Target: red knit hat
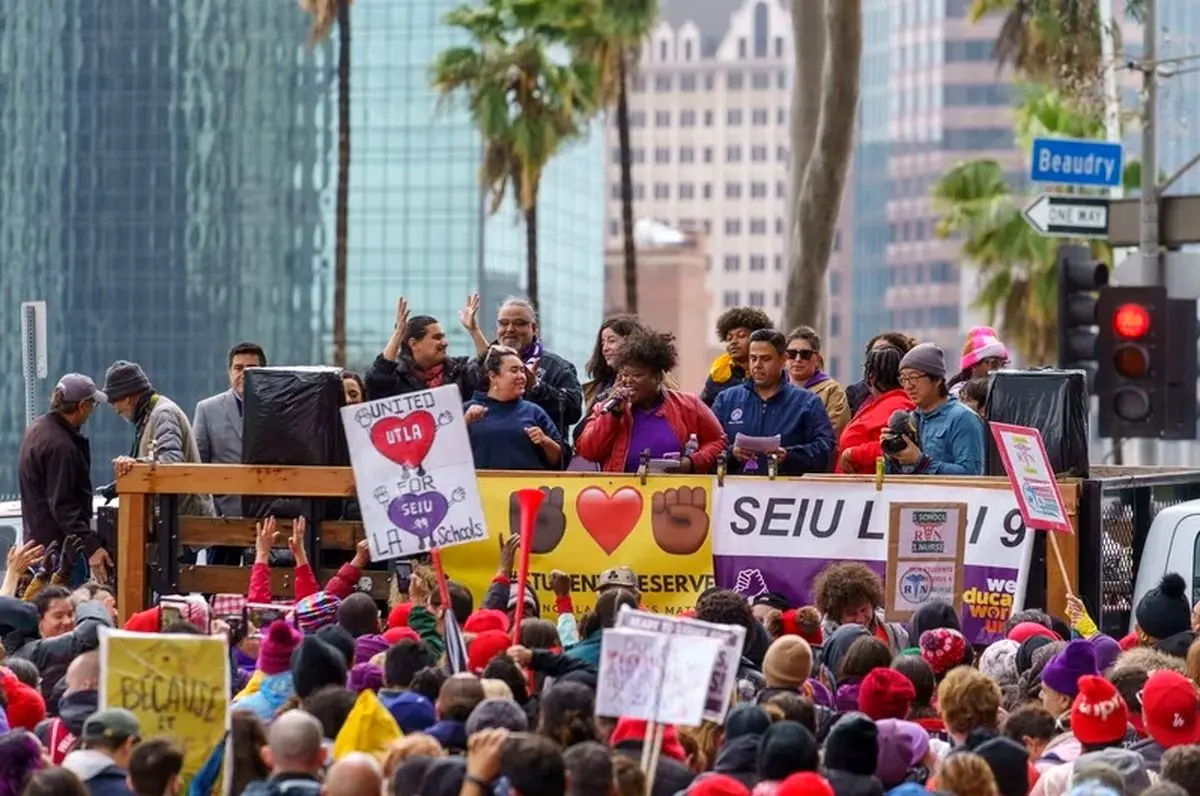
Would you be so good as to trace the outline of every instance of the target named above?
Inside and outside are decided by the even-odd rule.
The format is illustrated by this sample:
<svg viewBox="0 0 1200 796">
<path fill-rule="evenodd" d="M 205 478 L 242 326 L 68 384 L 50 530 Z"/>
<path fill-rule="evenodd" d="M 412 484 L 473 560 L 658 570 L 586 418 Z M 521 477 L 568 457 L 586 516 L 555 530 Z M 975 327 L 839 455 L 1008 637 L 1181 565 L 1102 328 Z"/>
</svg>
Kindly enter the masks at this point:
<svg viewBox="0 0 1200 796">
<path fill-rule="evenodd" d="M 921 656 L 931 667 L 936 675 L 942 674 L 963 663 L 967 649 L 966 640 L 960 631 L 943 627 L 924 631 L 919 638 L 919 645 Z"/>
<path fill-rule="evenodd" d="M 402 602 L 393 607 L 388 615 L 387 626 L 389 629 L 403 627 L 407 627 L 409 618 L 413 605 L 411 602 Z"/>
<path fill-rule="evenodd" d="M 686 792 L 690 796 L 750 796 L 751 791 L 742 783 L 730 776 L 722 774 L 707 774 L 695 780 Z"/>
<path fill-rule="evenodd" d="M 784 635 L 796 635 L 805 639 L 811 646 L 821 646 L 823 642 L 823 633 L 819 622 L 814 625 L 812 632 L 805 632 L 805 628 L 797 620 L 797 613 L 804 609 L 788 609 L 781 614 Z"/>
<path fill-rule="evenodd" d="M 302 634 L 282 619 L 277 619 L 270 626 L 261 641 L 257 663 L 257 669 L 265 675 L 274 675 L 290 671 L 292 654 L 303 638 Z"/>
<path fill-rule="evenodd" d="M 32 732 L 40 722 L 46 718 L 46 706 L 42 695 L 35 689 L 22 682 L 8 668 L 0 668 L 0 685 L 5 693 L 8 705 L 6 711 L 9 724 L 13 729 L 24 729 Z"/>
<path fill-rule="evenodd" d="M 914 684 L 904 675 L 896 670 L 888 668 L 876 668 L 868 673 L 860 685 L 858 696 L 858 709 L 877 722 L 884 719 L 905 719 L 908 715 L 916 695 Z"/>
<path fill-rule="evenodd" d="M 419 642 L 421 641 L 420 635 L 414 630 L 406 626 L 394 627 L 390 628 L 381 635 L 390 645 L 394 645 L 405 639 L 408 639 Z"/>
<path fill-rule="evenodd" d="M 493 658 L 506 652 L 513 643 L 508 634 L 497 630 L 489 630 L 477 635 L 468 645 L 467 653 L 468 659 L 468 668 L 472 673 L 479 674 Z"/>
<path fill-rule="evenodd" d="M 506 633 L 510 630 L 510 624 L 508 616 L 504 612 L 493 609 L 480 609 L 471 614 L 466 620 L 462 627 L 462 632 L 478 634 L 488 631 L 498 631 Z"/>
<path fill-rule="evenodd" d="M 835 792 L 828 780 L 815 772 L 801 772 L 790 775 L 779 785 L 775 792 L 775 796 L 835 796 Z"/>
<path fill-rule="evenodd" d="M 1029 638 L 1036 636 L 1043 636 L 1054 641 L 1058 641 L 1062 640 L 1057 633 L 1041 624 L 1027 621 L 1019 623 L 1012 628 L 1007 635 L 1008 640 L 1016 641 L 1019 645 Z"/>
<path fill-rule="evenodd" d="M 1110 743 L 1121 740 L 1127 731 L 1128 723 L 1127 705 L 1113 684 L 1099 676 L 1083 675 L 1078 680 L 1079 691 L 1072 705 L 1070 723 L 1071 731 L 1080 742 L 1087 745 Z"/>
<path fill-rule="evenodd" d="M 131 632 L 152 633 L 157 633 L 160 628 L 160 610 L 158 606 L 131 615 L 125 624 L 124 629 Z"/>
</svg>

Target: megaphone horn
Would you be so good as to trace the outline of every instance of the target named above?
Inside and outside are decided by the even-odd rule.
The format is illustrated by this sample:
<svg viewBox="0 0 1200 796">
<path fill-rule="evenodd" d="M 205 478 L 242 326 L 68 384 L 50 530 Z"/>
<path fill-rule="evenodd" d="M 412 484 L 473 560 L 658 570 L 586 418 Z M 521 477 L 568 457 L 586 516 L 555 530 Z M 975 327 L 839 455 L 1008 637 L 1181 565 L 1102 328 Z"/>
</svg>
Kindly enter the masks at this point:
<svg viewBox="0 0 1200 796">
<path fill-rule="evenodd" d="M 520 510 L 520 552 L 516 592 L 516 601 L 513 625 L 513 640 L 515 644 L 520 644 L 520 628 L 525 612 L 525 598 L 531 549 L 538 510 L 546 497 L 545 493 L 538 489 L 521 489 L 516 493 Z"/>
</svg>

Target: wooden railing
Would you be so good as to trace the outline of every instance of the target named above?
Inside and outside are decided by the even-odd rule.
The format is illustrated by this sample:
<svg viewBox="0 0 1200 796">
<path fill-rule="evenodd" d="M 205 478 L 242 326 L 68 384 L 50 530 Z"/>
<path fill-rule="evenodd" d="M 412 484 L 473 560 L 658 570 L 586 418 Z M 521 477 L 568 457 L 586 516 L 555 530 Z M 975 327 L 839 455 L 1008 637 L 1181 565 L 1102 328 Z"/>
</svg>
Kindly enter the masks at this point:
<svg viewBox="0 0 1200 796">
<path fill-rule="evenodd" d="M 118 601 L 122 622 L 137 611 L 144 610 L 152 584 L 156 592 L 246 593 L 251 567 L 186 565 L 173 560 L 184 547 L 232 546 L 252 548 L 255 542 L 255 520 L 250 518 L 218 518 L 179 516 L 168 496 L 201 494 L 320 499 L 347 499 L 355 496 L 353 474 L 349 467 L 279 467 L 240 465 L 137 464 L 131 472 L 117 479 L 119 502 L 116 554 Z M 323 584 L 337 571 L 337 565 L 325 566 L 325 554 L 333 550 L 348 554 L 363 537 L 362 523 L 340 520 L 315 521 L 310 529 L 307 550 L 318 580 Z M 1055 566 L 1044 566 L 1044 546 L 1039 540 L 1031 577 L 1044 577 L 1047 609 L 1063 613 L 1068 588 Z M 293 592 L 293 568 L 278 567 L 271 570 L 272 596 L 290 600 Z M 1072 583 L 1077 579 L 1078 546 L 1075 535 L 1061 534 L 1058 541 Z M 371 578 L 371 595 L 385 601 L 390 587 L 387 571 L 365 571 L 362 576 Z M 957 486 L 1002 486 L 1005 478 L 939 478 L 949 490 Z M 1061 483 L 1064 501 L 1075 523 L 1080 491 L 1078 480 Z M 837 482 L 874 480 L 864 476 L 811 476 L 804 479 Z M 291 521 L 280 520 L 276 547 L 285 548 L 291 528 Z M 546 482 L 595 474 L 571 473 L 545 473 Z M 913 482 L 911 478 L 895 477 L 888 482 Z M 503 477 L 512 473 L 490 473 L 483 477 Z"/>
</svg>

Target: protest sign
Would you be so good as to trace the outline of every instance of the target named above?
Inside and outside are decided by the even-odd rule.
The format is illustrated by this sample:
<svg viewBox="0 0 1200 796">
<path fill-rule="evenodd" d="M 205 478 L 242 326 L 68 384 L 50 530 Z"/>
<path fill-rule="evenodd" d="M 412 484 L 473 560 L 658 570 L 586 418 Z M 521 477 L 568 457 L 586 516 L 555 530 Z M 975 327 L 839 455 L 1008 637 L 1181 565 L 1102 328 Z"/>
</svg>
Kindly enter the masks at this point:
<svg viewBox="0 0 1200 796">
<path fill-rule="evenodd" d="M 620 718 L 630 718 L 679 726 L 697 726 L 703 721 L 706 708 L 709 678 L 705 676 L 715 665 L 722 643 L 719 639 L 700 636 L 675 635 L 624 628 L 613 628 L 605 632 L 601 641 L 601 653 L 596 702 L 596 715 Z"/>
<path fill-rule="evenodd" d="M 229 729 L 230 679 L 228 645 L 223 637 L 176 634 L 147 634 L 102 628 L 100 634 L 101 681 L 99 687 L 99 705 L 101 709 L 118 707 L 130 710 L 139 720 L 143 737 L 162 735 L 170 738 L 185 752 L 180 792 L 186 794 L 190 782 Z M 232 757 L 227 752 L 224 782 L 228 782 Z"/>
<path fill-rule="evenodd" d="M 1072 534 L 1072 526 L 1039 431 L 1035 428 L 1001 423 L 990 423 L 989 427 L 1011 483 L 1013 492 L 1026 525 L 1035 529 Z"/>
<path fill-rule="evenodd" d="M 962 605 L 963 560 L 965 555 L 967 505 L 962 503 L 892 503 L 889 508 L 889 533 L 887 566 L 885 581 L 887 586 L 885 611 L 889 620 L 907 622 L 919 606 L 935 600 L 951 604 L 961 613 Z"/>
<path fill-rule="evenodd" d="M 487 528 L 476 481 L 476 473 L 458 387 L 443 386 L 341 408 L 364 530 L 373 562 L 396 558 L 486 539 Z"/>
<path fill-rule="evenodd" d="M 618 616 L 614 627 L 671 636 L 675 635 L 714 639 L 721 643 L 705 687 L 706 698 L 704 704 L 703 719 L 719 723 L 723 722 L 737 683 L 737 673 L 741 658 L 746 634 L 745 628 L 739 626 L 721 625 L 688 618 L 675 618 L 665 615 L 623 608 Z M 692 672 L 692 677 L 699 678 L 701 671 Z"/>
<path fill-rule="evenodd" d="M 649 476 L 644 486 L 637 476 L 548 473 L 495 474 L 479 473 L 478 483 L 487 527 L 494 533 L 519 534 L 519 508 L 516 493 L 525 488 L 542 489 L 548 493 L 536 515 L 528 580 L 530 588 L 538 595 L 542 616 L 554 614 L 554 599 L 549 573 L 558 568 L 570 577 L 573 601 L 579 613 L 594 605 L 599 576 L 604 570 L 621 565 L 632 566 L 637 575 L 642 604 L 654 611 L 674 613 L 693 608 L 700 593 L 713 585 L 708 506 L 716 480 L 707 477 Z M 448 576 L 468 587 L 479 602 L 496 572 L 497 556 L 480 552 L 495 545 L 477 547 L 463 546 L 442 551 L 442 560 Z"/>
<path fill-rule="evenodd" d="M 985 644 L 1003 636 L 1003 625 L 1013 610 L 1020 610 L 1029 573 L 1033 536 L 1028 532 L 1011 490 L 1001 481 L 980 479 L 980 487 L 964 479 L 949 486 L 934 479 L 889 482 L 881 494 L 870 480 L 803 478 L 770 480 L 732 477 L 714 492 L 713 563 L 718 585 L 735 589 L 741 576 L 744 597 L 752 598 L 768 590 L 784 593 L 793 605 L 810 604 L 813 579 L 832 562 L 859 561 L 886 577 L 888 522 L 887 505 L 892 502 L 933 503 L 944 501 L 950 488 L 955 499 L 968 505 L 966 517 L 967 540 L 964 556 L 961 614 L 964 634 L 972 643 Z"/>
</svg>

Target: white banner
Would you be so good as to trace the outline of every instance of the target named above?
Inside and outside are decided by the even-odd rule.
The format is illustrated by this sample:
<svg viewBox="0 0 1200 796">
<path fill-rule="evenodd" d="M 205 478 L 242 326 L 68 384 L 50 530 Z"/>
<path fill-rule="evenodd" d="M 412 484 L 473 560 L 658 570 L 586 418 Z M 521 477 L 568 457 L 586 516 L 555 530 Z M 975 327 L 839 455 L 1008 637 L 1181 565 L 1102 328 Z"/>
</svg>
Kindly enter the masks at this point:
<svg viewBox="0 0 1200 796">
<path fill-rule="evenodd" d="M 487 532 L 479 494 L 473 457 L 463 415 L 461 396 L 456 386 L 443 386 L 434 389 L 386 398 L 341 408 L 362 519 L 373 562 L 485 539 Z"/>
</svg>

